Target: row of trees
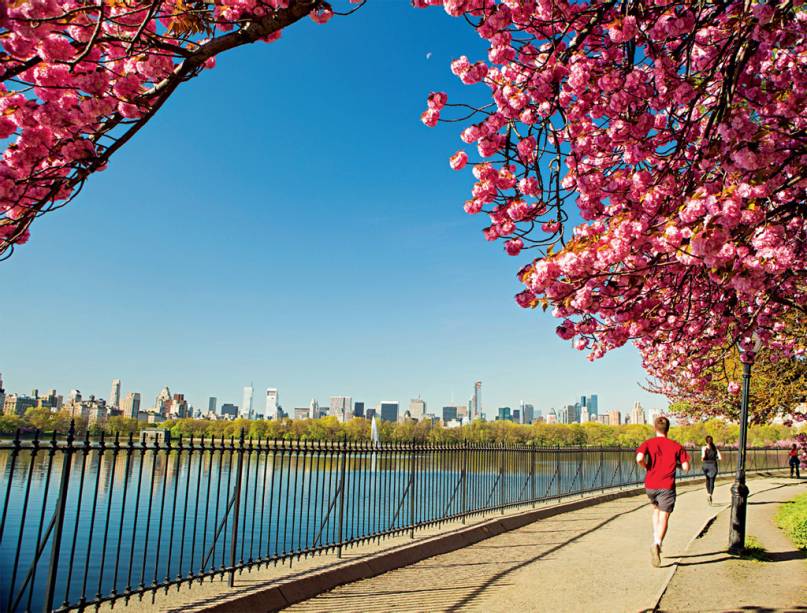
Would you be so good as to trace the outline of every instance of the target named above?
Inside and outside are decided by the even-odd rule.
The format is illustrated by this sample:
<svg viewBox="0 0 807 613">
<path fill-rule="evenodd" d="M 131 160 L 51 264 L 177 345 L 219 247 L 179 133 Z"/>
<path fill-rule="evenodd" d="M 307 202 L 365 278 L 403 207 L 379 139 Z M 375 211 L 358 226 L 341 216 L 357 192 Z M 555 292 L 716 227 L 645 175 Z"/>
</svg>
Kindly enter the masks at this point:
<svg viewBox="0 0 807 613">
<path fill-rule="evenodd" d="M 596 423 L 574 424 L 553 424 L 539 423 L 528 425 L 499 421 L 495 422 L 474 422 L 466 426 L 451 429 L 425 422 L 394 423 L 379 422 L 379 435 L 383 442 L 456 442 L 526 444 L 546 446 L 619 446 L 634 447 L 653 434 L 651 425 L 628 425 L 612 426 Z M 192 419 L 180 419 L 163 423 L 160 427 L 168 429 L 173 437 L 237 437 L 243 427 L 247 437 L 299 439 L 315 441 L 337 441 L 346 438 L 353 442 L 370 440 L 370 421 L 358 418 L 341 424 L 334 416 L 315 420 L 250 420 L 216 421 Z M 700 445 L 709 434 L 721 445 L 735 445 L 738 438 L 738 426 L 720 419 L 712 419 L 708 421 L 672 427 L 671 437 L 685 444 Z M 0 416 L 0 432 L 10 434 L 18 429 L 66 432 L 72 419 L 66 412 L 52 413 L 46 409 L 29 409 L 23 417 Z M 78 432 L 96 436 L 102 434 L 127 436 L 151 426 L 130 418 L 112 417 L 103 424 L 88 424 L 84 421 L 77 422 Z M 798 435 L 798 429 L 789 426 L 768 424 L 750 427 L 749 445 L 772 445 L 792 440 Z"/>
</svg>

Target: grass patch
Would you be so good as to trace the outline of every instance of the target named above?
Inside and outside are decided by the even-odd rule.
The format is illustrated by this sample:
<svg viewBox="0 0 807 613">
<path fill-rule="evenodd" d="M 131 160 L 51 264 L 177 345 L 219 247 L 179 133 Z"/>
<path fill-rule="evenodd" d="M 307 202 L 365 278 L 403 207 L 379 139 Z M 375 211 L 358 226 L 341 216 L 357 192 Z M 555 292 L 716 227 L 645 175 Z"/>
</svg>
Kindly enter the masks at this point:
<svg viewBox="0 0 807 613">
<path fill-rule="evenodd" d="M 776 516 L 776 521 L 780 528 L 784 531 L 794 544 L 797 547 L 803 550 L 807 550 L 807 491 L 797 496 L 792 500 L 779 506 Z"/>
<path fill-rule="evenodd" d="M 739 557 L 746 560 L 761 562 L 769 561 L 768 560 L 767 552 L 760 542 L 754 536 L 747 535 L 745 539 L 745 547 Z"/>
</svg>

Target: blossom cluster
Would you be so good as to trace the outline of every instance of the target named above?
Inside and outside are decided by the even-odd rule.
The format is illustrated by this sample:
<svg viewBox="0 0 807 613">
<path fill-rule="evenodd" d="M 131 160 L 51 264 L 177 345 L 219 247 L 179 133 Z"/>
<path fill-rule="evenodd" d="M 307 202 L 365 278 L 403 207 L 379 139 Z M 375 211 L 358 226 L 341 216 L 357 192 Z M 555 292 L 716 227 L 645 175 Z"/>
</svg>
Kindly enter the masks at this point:
<svg viewBox="0 0 807 613">
<path fill-rule="evenodd" d="M 0 160 L 0 256 L 27 240 L 32 219 L 72 198 L 90 174 L 103 169 L 112 153 L 122 146 L 159 108 L 180 83 L 213 66 L 218 53 L 249 42 L 278 40 L 284 27 L 309 15 L 316 23 L 326 23 L 334 14 L 330 4 L 321 0 L 217 0 L 213 2 L 182 0 L 12 0 L 0 3 L 0 140 L 6 145 Z"/>
<path fill-rule="evenodd" d="M 792 315 L 804 321 L 807 296 L 807 224 L 804 133 L 807 122 L 807 13 L 801 3 L 777 0 L 741 2 L 566 0 L 415 0 L 418 7 L 441 5 L 449 15 L 465 19 L 489 45 L 487 58 L 459 57 L 450 67 L 462 83 L 487 88 L 491 103 L 477 108 L 460 135 L 467 147 L 450 157 L 451 168 L 462 169 L 472 154 L 474 183 L 465 210 L 488 218 L 484 238 L 503 241 L 506 252 L 514 256 L 532 248 L 537 255 L 518 272 L 525 289 L 515 297 L 523 308 L 543 307 L 562 320 L 556 332 L 594 359 L 633 340 L 650 375 L 663 379 L 674 374 L 699 379 L 714 363 L 714 349 L 737 343 L 748 350 L 756 333 L 770 351 L 790 355 L 805 353 L 805 339 L 794 336 L 783 322 Z M 453 104 L 432 93 L 424 124 L 434 126 Z"/>
</svg>

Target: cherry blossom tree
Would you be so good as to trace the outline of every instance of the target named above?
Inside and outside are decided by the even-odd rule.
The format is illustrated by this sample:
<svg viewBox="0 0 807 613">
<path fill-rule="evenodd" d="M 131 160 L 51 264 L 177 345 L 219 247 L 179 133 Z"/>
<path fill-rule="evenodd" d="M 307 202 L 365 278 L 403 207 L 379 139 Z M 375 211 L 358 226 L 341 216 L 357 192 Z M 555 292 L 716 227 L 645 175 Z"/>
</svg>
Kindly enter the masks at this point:
<svg viewBox="0 0 807 613">
<path fill-rule="evenodd" d="M 113 154 L 130 141 L 157 112 L 182 83 L 213 67 L 218 54 L 248 43 L 276 41 L 286 27 L 308 16 L 321 25 L 336 14 L 330 3 L 320 0 L 5 0 L 0 3 L 0 140 L 7 144 L 0 162 L 0 259 L 11 254 L 13 246 L 27 241 L 32 220 L 71 201 L 92 173 L 104 169 Z M 344 0 L 346 14 L 362 6 L 364 0 Z"/>
<path fill-rule="evenodd" d="M 595 359 L 631 341 L 640 350 L 647 373 L 661 380 L 684 379 L 708 381 L 708 375 L 730 346 L 748 350 L 756 333 L 770 355 L 804 356 L 805 340 L 784 323 L 789 319 L 805 320 L 807 300 L 807 210 L 805 166 L 807 139 L 807 11 L 799 0 L 415 0 L 419 7 L 436 5 L 470 25 L 489 46 L 487 57 L 458 57 L 450 69 L 466 85 L 485 88 L 487 105 L 450 104 L 444 92 L 431 93 L 421 120 L 430 127 L 441 121 L 460 122 L 464 147 L 449 158 L 450 167 L 460 171 L 471 161 L 475 180 L 464 210 L 488 218 L 483 237 L 490 241 L 501 240 L 508 255 L 533 255 L 517 274 L 525 289 L 515 297 L 522 307 L 548 309 L 561 320 L 556 332 Z"/>
</svg>

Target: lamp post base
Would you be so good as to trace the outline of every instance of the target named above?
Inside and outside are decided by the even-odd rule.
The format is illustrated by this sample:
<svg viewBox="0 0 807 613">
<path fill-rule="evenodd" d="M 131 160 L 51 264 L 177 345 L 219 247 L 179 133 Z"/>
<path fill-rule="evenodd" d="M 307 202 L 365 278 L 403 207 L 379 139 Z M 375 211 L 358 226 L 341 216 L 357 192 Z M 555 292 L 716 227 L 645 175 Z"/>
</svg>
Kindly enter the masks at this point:
<svg viewBox="0 0 807 613">
<path fill-rule="evenodd" d="M 742 553 L 745 547 L 745 536 L 746 520 L 747 502 L 749 491 L 744 478 L 736 479 L 731 489 L 732 497 L 731 518 L 729 540 L 729 552 L 733 554 L 738 554 Z"/>
</svg>

